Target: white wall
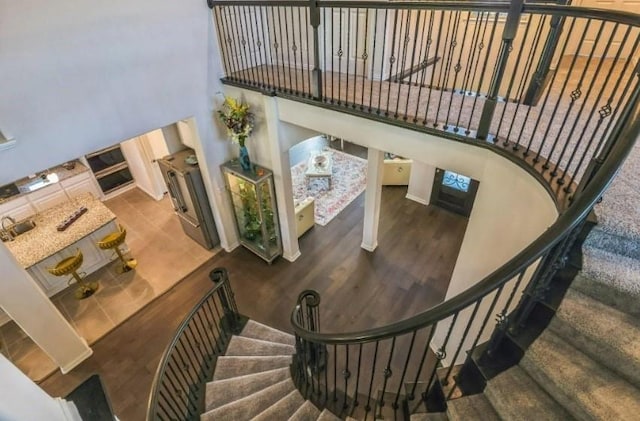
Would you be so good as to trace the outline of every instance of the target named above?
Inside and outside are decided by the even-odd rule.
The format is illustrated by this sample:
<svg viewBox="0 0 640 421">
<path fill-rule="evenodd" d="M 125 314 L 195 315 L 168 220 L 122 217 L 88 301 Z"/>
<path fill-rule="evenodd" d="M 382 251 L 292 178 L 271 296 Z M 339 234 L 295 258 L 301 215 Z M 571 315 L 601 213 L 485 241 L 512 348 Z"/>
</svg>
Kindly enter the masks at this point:
<svg viewBox="0 0 640 421">
<path fill-rule="evenodd" d="M 0 120 L 0 126 L 16 138 L 17 146 L 1 153 L 0 184 L 171 123 L 186 116 L 208 114 L 209 102 L 207 71 L 210 14 L 205 1 L 193 0 L 184 2 L 143 0 L 134 2 L 119 0 L 94 4 L 69 0 L 61 0 L 54 3 L 43 0 L 27 0 L 20 2 L 0 0 L 0 37 L 3 41 L 0 51 Z"/>
<path fill-rule="evenodd" d="M 0 354 L 0 420 L 6 421 L 39 420 L 59 421 L 80 420 L 80 417 L 72 402 L 67 402 L 61 399 L 52 398 L 8 361 L 4 356 Z"/>
</svg>

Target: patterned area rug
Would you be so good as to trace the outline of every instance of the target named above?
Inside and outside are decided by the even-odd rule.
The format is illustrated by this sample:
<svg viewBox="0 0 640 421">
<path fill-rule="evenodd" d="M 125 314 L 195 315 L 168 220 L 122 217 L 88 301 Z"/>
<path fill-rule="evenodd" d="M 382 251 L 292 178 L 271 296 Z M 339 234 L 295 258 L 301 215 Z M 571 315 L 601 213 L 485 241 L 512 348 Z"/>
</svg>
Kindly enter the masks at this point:
<svg viewBox="0 0 640 421">
<path fill-rule="evenodd" d="M 325 226 L 360 194 L 365 190 L 366 183 L 367 161 L 357 157 L 335 150 L 330 150 L 332 154 L 333 165 L 332 184 L 330 190 L 327 178 L 313 178 L 307 181 L 305 174 L 307 161 L 291 167 L 294 201 L 295 205 L 311 195 L 315 200 L 315 222 L 320 225 Z"/>
</svg>

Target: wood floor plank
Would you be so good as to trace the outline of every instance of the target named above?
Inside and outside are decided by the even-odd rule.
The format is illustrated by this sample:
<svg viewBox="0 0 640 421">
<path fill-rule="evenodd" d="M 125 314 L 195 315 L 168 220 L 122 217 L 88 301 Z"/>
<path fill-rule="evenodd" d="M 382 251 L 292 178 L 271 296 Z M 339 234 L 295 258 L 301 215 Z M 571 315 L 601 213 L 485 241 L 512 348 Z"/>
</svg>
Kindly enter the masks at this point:
<svg viewBox="0 0 640 421">
<path fill-rule="evenodd" d="M 316 289 L 322 295 L 321 312 L 323 332 L 366 329 L 408 317 L 441 302 L 444 297 L 466 227 L 466 219 L 435 207 L 426 207 L 405 198 L 406 187 L 383 187 L 378 249 L 371 253 L 361 249 L 364 194 L 360 196 L 327 226 L 316 226 L 300 239 L 302 255 L 294 264 L 279 258 L 270 266 L 247 250 L 239 248 L 230 253 L 221 253 L 94 345 L 94 355 L 67 375 L 56 373 L 40 384 L 51 396 L 64 396 L 92 374 L 100 374 L 117 416 L 123 421 L 144 420 L 151 381 L 162 353 L 179 323 L 211 286 L 207 276 L 212 267 L 227 267 L 240 311 L 259 321 L 291 333 L 289 318 L 299 292 L 305 289 Z"/>
</svg>

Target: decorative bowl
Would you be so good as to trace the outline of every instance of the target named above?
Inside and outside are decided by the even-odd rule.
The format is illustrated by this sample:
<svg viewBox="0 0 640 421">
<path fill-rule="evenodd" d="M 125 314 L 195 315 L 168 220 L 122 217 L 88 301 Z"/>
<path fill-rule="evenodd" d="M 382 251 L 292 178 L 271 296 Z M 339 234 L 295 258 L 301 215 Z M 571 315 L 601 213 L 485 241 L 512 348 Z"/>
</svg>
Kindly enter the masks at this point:
<svg viewBox="0 0 640 421">
<path fill-rule="evenodd" d="M 314 158 L 314 165 L 317 167 L 324 167 L 326 163 L 327 160 L 325 156 L 321 155 L 319 155 Z"/>
</svg>

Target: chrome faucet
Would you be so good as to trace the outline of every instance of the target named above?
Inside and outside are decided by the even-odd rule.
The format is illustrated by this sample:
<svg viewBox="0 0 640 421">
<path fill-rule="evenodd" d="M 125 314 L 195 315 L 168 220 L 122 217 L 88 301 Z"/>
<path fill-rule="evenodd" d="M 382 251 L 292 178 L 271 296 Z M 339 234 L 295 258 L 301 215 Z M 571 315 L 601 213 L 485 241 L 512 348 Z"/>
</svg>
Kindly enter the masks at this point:
<svg viewBox="0 0 640 421">
<path fill-rule="evenodd" d="M 16 223 L 15 219 L 9 216 L 4 216 L 0 221 L 0 225 L 2 229 L 0 231 L 0 238 L 4 241 L 13 241 L 13 235 L 10 233 L 5 225 L 5 222 L 8 221 L 12 224 Z"/>
</svg>

